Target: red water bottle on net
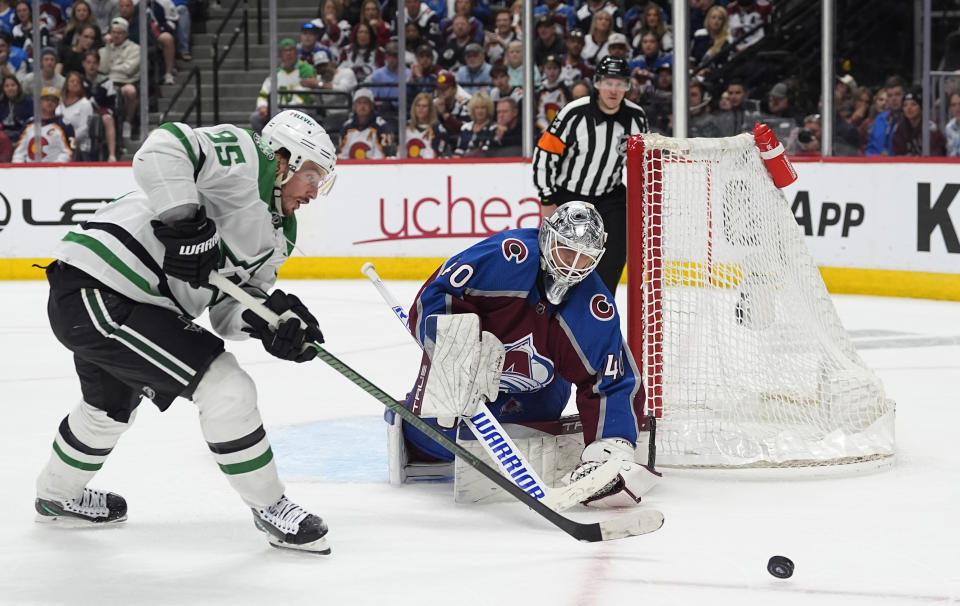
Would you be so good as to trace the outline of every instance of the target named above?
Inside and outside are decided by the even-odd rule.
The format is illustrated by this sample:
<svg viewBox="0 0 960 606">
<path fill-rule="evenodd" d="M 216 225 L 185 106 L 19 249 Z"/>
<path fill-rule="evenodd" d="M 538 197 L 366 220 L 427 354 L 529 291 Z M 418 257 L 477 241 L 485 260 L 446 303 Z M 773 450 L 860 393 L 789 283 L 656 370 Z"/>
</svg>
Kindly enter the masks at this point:
<svg viewBox="0 0 960 606">
<path fill-rule="evenodd" d="M 776 186 L 781 189 L 791 184 L 798 178 L 795 170 L 786 155 L 784 148 L 768 125 L 764 123 L 756 123 L 753 131 L 753 135 L 763 161 Z"/>
</svg>

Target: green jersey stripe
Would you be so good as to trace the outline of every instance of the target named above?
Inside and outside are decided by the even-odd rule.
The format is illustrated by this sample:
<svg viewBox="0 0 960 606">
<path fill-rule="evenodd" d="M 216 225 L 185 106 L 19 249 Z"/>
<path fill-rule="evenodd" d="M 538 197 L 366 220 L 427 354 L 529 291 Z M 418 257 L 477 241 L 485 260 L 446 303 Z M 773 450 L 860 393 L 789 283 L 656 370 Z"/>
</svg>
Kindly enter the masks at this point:
<svg viewBox="0 0 960 606">
<path fill-rule="evenodd" d="M 228 475 L 236 475 L 253 471 L 261 468 L 268 464 L 273 458 L 272 450 L 269 446 L 264 453 L 257 457 L 248 461 L 234 464 L 218 464 L 222 471 Z"/>
<path fill-rule="evenodd" d="M 193 166 L 195 172 L 197 167 L 198 161 L 190 143 L 183 132 L 174 123 L 168 122 L 160 125 L 158 128 L 172 133 L 180 142 L 184 147 Z"/>
<path fill-rule="evenodd" d="M 102 242 L 90 236 L 73 232 L 69 232 L 61 239 L 66 242 L 71 242 L 87 248 L 106 262 L 112 268 L 118 272 L 138 288 L 151 296 L 162 297 L 161 293 L 152 288 L 148 280 L 139 274 L 135 270 L 125 263 Z"/>
<path fill-rule="evenodd" d="M 53 443 L 53 449 L 64 463 L 72 467 L 85 471 L 99 471 L 102 467 L 103 463 L 92 464 L 79 461 L 69 456 L 57 445 L 56 440 Z"/>
</svg>

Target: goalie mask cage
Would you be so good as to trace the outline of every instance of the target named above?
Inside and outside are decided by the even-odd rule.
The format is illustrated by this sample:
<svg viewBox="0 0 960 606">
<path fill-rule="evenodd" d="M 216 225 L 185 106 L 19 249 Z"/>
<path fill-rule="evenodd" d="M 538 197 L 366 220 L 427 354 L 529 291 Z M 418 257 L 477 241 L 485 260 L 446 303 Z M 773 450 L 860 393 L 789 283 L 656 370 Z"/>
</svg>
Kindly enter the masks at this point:
<svg viewBox="0 0 960 606">
<path fill-rule="evenodd" d="M 876 468 L 892 462 L 894 451 L 894 402 L 886 397 L 881 382 L 859 357 L 842 325 L 785 197 L 772 182 L 751 134 L 712 139 L 677 139 L 651 134 L 631 137 L 627 151 L 628 221 L 628 340 L 643 369 L 647 413 L 657 416 L 657 462 L 666 466 L 713 468 L 777 467 L 790 468 L 852 464 Z"/>
</svg>

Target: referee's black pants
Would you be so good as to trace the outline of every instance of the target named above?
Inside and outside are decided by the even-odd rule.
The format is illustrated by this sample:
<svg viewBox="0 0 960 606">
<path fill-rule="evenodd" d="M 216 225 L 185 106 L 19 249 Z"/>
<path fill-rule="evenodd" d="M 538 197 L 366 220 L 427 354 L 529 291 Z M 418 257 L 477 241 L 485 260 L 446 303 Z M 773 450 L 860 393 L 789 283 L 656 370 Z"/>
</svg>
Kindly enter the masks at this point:
<svg viewBox="0 0 960 606">
<path fill-rule="evenodd" d="M 567 201 L 578 200 L 592 203 L 602 217 L 607 234 L 606 251 L 595 270 L 611 293 L 615 295 L 625 265 L 627 244 L 626 239 L 626 187 L 622 185 L 609 192 L 597 197 L 588 197 L 564 191 L 563 199 Z"/>
</svg>

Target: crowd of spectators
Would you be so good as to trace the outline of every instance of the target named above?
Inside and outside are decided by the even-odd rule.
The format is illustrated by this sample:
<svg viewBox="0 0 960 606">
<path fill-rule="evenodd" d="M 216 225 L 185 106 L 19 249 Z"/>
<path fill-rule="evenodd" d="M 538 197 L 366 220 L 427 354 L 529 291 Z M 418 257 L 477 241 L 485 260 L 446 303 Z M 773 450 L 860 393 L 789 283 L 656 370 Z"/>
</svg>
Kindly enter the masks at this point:
<svg viewBox="0 0 960 606">
<path fill-rule="evenodd" d="M 610 54 L 628 59 L 633 74 L 628 99 L 644 108 L 652 131 L 672 134 L 674 48 L 679 43 L 670 22 L 672 0 L 536 0 L 534 11 L 534 113 L 522 116 L 523 82 L 522 1 L 478 0 L 321 0 L 316 19 L 302 25 L 298 42 L 291 38 L 281 43 L 281 60 L 296 45 L 298 61 L 281 66 L 282 87 L 303 92 L 282 94 L 280 104 L 301 105 L 316 112 L 340 142 L 340 157 L 376 159 L 398 155 L 396 133 L 405 128 L 406 156 L 423 158 L 520 154 L 519 123 L 533 120 L 538 135 L 568 101 L 593 93 L 592 78 L 597 61 Z M 756 121 L 767 121 L 792 154 L 819 154 L 821 116 L 798 102 L 803 85 L 794 76 L 766 83 L 748 82 L 723 70 L 731 58 L 763 40 L 773 14 L 770 0 L 684 0 L 690 3 L 689 48 L 690 106 L 688 136 L 722 137 L 750 130 Z M 898 75 L 871 86 L 858 86 L 853 74 L 843 71 L 837 79 L 834 101 L 834 155 L 916 155 L 920 153 L 919 92 L 909 89 Z M 951 103 L 950 124 L 931 124 L 931 155 L 960 154 L 960 100 Z M 398 117 L 397 86 L 400 67 L 405 68 L 409 116 Z M 267 77 L 251 125 L 257 129 L 266 117 Z M 405 48 L 399 48 L 395 17 L 397 6 L 406 11 Z M 317 96 L 306 89 L 323 89 Z M 317 75 L 304 75 L 311 66 Z"/>
<path fill-rule="evenodd" d="M 145 42 L 150 64 L 147 96 L 154 105 L 159 85 L 174 83 L 175 59 L 190 61 L 191 14 L 205 11 L 206 0 L 146 0 L 148 31 L 144 37 L 140 35 L 135 0 L 44 0 L 40 3 L 39 32 L 34 31 L 33 3 L 27 0 L 0 0 L 0 74 L 3 78 L 3 91 L 0 100 L 0 161 L 63 161 L 69 151 L 68 161 L 116 160 L 119 147 L 124 144 L 120 127 L 126 125 L 126 139 L 134 142 L 140 139 L 138 108 L 140 92 L 140 56 Z M 34 141 L 32 96 L 40 90 L 44 141 L 52 133 L 59 141 L 49 153 Z M 65 149 L 58 149 L 61 131 L 66 140 Z M 46 111 L 56 97 L 53 115 Z M 35 34 L 39 39 L 39 47 L 35 48 Z"/>
</svg>

